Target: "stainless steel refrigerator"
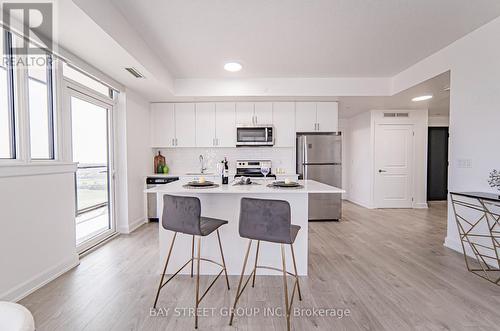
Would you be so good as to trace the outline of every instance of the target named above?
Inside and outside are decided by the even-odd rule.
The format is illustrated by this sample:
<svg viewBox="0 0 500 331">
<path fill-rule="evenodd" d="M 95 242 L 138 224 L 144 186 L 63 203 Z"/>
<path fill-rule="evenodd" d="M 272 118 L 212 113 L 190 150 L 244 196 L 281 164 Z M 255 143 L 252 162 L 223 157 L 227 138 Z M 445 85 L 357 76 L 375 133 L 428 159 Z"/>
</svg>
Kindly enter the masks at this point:
<svg viewBox="0 0 500 331">
<path fill-rule="evenodd" d="M 297 172 L 299 175 L 299 179 L 310 179 L 340 188 L 342 187 L 342 156 L 341 137 L 340 133 L 329 133 L 327 134 L 302 134 L 297 136 L 297 166 Z M 309 220 L 341 220 L 341 194 L 309 194 Z"/>
</svg>

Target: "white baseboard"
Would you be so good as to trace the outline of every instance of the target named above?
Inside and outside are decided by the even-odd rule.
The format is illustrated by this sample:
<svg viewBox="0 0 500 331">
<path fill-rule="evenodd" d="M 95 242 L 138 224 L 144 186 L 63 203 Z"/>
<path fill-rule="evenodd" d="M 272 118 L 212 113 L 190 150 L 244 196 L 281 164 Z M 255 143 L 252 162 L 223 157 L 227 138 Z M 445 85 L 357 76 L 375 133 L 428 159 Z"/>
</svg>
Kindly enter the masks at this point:
<svg viewBox="0 0 500 331">
<path fill-rule="evenodd" d="M 370 206 L 367 204 L 351 199 L 345 199 L 348 201 L 355 204 L 368 209 L 375 209 L 371 206 Z"/>
<path fill-rule="evenodd" d="M 129 229 L 129 233 L 131 233 L 136 230 L 141 226 L 147 223 L 147 220 L 143 218 L 139 218 L 130 224 Z"/>
<path fill-rule="evenodd" d="M 428 208 L 428 204 L 426 202 L 424 203 L 414 203 L 413 208 L 416 209 L 426 209 Z"/>
<path fill-rule="evenodd" d="M 447 236 L 443 245 L 446 247 L 456 251 L 462 254 L 463 254 L 463 251 L 462 246 L 458 240 L 454 239 L 451 238 Z M 468 253 L 466 254 L 470 256 L 470 254 Z M 473 254 L 472 255 L 473 257 Z"/>
<path fill-rule="evenodd" d="M 78 255 L 76 251 L 72 257 L 54 266 L 49 268 L 35 276 L 20 284 L 12 289 L 0 294 L 0 300 L 16 302 L 27 296 L 32 293 L 71 269 L 75 267 L 80 263 Z"/>
<path fill-rule="evenodd" d="M 144 218 L 140 218 L 132 222 L 127 226 L 122 226 L 117 228 L 117 232 L 121 233 L 122 234 L 129 234 L 131 233 L 147 222 L 148 221 Z"/>
</svg>

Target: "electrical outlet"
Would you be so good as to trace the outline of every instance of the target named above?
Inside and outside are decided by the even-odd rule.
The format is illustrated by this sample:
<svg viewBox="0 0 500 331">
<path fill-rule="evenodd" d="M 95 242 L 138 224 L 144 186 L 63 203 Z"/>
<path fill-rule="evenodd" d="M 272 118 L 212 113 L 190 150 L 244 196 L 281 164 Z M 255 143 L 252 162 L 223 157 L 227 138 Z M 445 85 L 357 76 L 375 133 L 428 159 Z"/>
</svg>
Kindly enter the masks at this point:
<svg viewBox="0 0 500 331">
<path fill-rule="evenodd" d="M 470 159 L 459 159 L 458 158 L 457 163 L 458 168 L 472 168 L 472 160 Z"/>
</svg>

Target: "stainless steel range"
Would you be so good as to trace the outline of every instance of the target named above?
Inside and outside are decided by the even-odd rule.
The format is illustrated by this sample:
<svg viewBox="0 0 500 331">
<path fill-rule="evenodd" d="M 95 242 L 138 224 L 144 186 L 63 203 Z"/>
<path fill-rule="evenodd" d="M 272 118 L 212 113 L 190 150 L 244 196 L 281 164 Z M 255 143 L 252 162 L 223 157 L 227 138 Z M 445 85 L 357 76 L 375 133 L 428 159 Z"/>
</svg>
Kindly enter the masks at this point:
<svg viewBox="0 0 500 331">
<path fill-rule="evenodd" d="M 268 167 L 271 172 L 272 166 L 272 162 L 269 160 L 237 160 L 236 165 L 236 172 L 235 177 L 239 177 L 243 176 L 250 177 L 264 177 L 261 171 L 261 167 Z M 275 178 L 276 176 L 270 172 L 267 177 Z"/>
</svg>

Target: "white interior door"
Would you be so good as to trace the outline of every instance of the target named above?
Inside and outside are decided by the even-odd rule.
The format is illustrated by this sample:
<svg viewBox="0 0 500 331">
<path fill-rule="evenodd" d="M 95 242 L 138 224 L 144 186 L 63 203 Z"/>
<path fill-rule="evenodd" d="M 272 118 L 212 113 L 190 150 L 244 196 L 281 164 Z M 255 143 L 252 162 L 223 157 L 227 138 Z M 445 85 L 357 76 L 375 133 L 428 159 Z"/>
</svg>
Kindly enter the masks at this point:
<svg viewBox="0 0 500 331">
<path fill-rule="evenodd" d="M 413 162 L 413 125 L 376 124 L 375 129 L 375 140 L 374 195 L 375 208 L 412 208 Z"/>
</svg>

